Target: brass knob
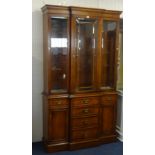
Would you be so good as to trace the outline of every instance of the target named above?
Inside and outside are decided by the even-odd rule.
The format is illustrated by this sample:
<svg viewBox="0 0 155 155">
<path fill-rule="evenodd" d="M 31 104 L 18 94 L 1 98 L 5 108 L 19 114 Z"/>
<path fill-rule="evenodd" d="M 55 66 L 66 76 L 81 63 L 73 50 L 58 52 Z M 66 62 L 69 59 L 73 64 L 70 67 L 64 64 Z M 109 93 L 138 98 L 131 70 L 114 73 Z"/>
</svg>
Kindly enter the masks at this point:
<svg viewBox="0 0 155 155">
<path fill-rule="evenodd" d="M 57 104 L 60 105 L 63 103 L 61 101 L 57 101 Z"/>
<path fill-rule="evenodd" d="M 88 113 L 88 109 L 84 109 L 83 111 L 84 113 Z"/>
<path fill-rule="evenodd" d="M 81 101 L 83 102 L 81 103 L 88 104 L 89 99 L 88 101 L 88 99 L 85 99 Z"/>
</svg>

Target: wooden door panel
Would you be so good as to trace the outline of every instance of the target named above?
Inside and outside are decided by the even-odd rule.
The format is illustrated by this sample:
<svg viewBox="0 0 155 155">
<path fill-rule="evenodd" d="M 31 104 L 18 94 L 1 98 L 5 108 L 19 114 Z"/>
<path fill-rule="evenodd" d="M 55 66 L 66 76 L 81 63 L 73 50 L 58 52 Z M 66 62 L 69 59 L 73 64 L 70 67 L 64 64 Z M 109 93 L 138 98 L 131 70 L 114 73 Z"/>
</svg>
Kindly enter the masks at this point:
<svg viewBox="0 0 155 155">
<path fill-rule="evenodd" d="M 109 135 L 114 133 L 115 129 L 115 106 L 113 105 L 109 106 L 104 106 L 102 109 L 102 124 L 101 122 L 102 126 L 102 135 Z"/>
<path fill-rule="evenodd" d="M 54 110 L 50 110 L 49 115 L 49 140 L 54 141 L 67 141 L 68 135 L 68 109 L 58 109 Z"/>
</svg>

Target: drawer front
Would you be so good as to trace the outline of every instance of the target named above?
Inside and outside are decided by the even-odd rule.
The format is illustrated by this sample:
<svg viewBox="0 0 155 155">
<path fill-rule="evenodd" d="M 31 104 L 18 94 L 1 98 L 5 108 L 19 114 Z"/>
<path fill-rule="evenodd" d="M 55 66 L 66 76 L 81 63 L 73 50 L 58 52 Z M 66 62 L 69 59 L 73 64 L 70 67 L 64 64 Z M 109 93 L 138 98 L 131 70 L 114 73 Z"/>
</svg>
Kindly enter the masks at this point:
<svg viewBox="0 0 155 155">
<path fill-rule="evenodd" d="M 73 130 L 75 128 L 87 127 L 94 126 L 98 126 L 98 117 L 94 116 L 96 117 L 81 118 L 73 118 L 72 121 L 72 126 Z"/>
<path fill-rule="evenodd" d="M 112 104 L 116 103 L 117 99 L 117 95 L 111 95 L 113 94 L 109 95 L 110 94 L 102 96 L 101 101 L 101 103 L 105 105 Z"/>
<path fill-rule="evenodd" d="M 72 140 L 76 141 L 81 140 L 85 140 L 90 139 L 97 138 L 98 131 L 97 128 L 92 128 L 90 129 L 85 130 L 81 130 L 73 131 L 72 134 Z"/>
<path fill-rule="evenodd" d="M 72 116 L 80 116 L 81 117 L 86 116 L 97 115 L 99 110 L 98 107 L 88 107 L 84 108 L 72 108 L 71 111 Z"/>
<path fill-rule="evenodd" d="M 68 100 L 69 99 L 50 99 L 49 102 L 49 106 L 48 104 L 49 108 L 62 108 L 60 107 L 65 108 L 69 107 Z"/>
<path fill-rule="evenodd" d="M 93 105 L 91 106 L 96 105 L 99 103 L 99 99 L 96 97 L 85 97 L 81 98 L 75 98 L 71 100 L 71 105 L 74 107 L 81 107 L 90 106 Z"/>
</svg>

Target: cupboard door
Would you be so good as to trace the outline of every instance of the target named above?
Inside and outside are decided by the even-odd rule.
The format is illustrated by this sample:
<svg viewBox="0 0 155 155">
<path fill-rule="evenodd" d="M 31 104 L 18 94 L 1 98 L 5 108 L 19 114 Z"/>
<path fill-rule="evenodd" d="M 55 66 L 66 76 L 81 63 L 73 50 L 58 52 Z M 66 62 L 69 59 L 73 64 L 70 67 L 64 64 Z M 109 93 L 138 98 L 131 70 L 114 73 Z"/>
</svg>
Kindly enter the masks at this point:
<svg viewBox="0 0 155 155">
<path fill-rule="evenodd" d="M 97 45 L 97 29 L 98 23 L 97 19 L 91 18 L 73 18 L 74 22 L 72 26 L 73 30 L 72 31 L 74 38 L 72 38 L 72 46 L 74 46 L 74 48 L 72 52 L 72 59 L 75 59 L 71 62 L 73 63 L 72 68 L 72 72 L 74 72 L 74 78 L 72 83 L 74 86 L 74 88 L 73 89 L 78 92 L 79 91 L 91 91 L 96 89 L 96 65 Z"/>
<path fill-rule="evenodd" d="M 51 109 L 53 110 L 49 110 L 49 140 L 53 142 L 61 142 L 68 141 L 68 109 Z"/>
<path fill-rule="evenodd" d="M 115 83 L 116 79 L 115 80 L 116 74 L 116 60 L 115 60 L 117 56 L 116 56 L 117 38 L 117 23 L 116 21 L 104 20 L 102 26 L 102 39 L 101 56 L 101 89 L 113 89 L 115 87 Z"/>
<path fill-rule="evenodd" d="M 49 80 L 51 80 L 50 87 L 51 87 L 51 91 L 52 93 L 56 93 L 67 92 L 68 88 L 69 70 L 69 31 L 69 22 L 68 17 L 62 17 L 64 16 L 58 17 L 54 17 L 53 15 L 50 19 L 50 48 L 51 46 L 50 53 L 50 57 L 51 59 L 49 60 L 50 64 L 50 71 L 51 75 Z"/>
<path fill-rule="evenodd" d="M 108 105 L 103 105 L 102 110 L 102 120 L 101 118 L 102 122 L 102 126 L 101 130 L 102 128 L 101 134 L 102 132 L 102 136 L 111 135 L 115 134 L 115 127 L 116 115 L 115 117 L 116 113 L 116 108 L 114 104 L 108 104 L 110 105 L 106 104 Z"/>
</svg>

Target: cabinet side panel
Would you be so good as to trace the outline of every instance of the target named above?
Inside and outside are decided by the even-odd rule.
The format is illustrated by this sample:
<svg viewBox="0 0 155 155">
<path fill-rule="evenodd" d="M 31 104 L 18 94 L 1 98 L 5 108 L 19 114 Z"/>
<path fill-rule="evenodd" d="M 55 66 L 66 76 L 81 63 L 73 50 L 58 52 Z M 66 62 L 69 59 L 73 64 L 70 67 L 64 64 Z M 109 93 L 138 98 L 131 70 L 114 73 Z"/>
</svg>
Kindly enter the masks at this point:
<svg viewBox="0 0 155 155">
<path fill-rule="evenodd" d="M 48 60 L 47 62 L 48 58 L 48 16 L 45 12 L 43 15 L 43 65 L 44 79 L 44 90 L 42 90 L 46 93 L 48 93 Z"/>
<path fill-rule="evenodd" d="M 114 67 L 115 65 L 114 74 L 114 81 L 115 91 L 116 89 L 117 82 L 118 72 L 118 67 L 119 61 L 118 57 L 119 47 L 119 28 L 120 22 L 119 24 L 119 19 L 117 20 L 117 24 L 116 37 L 116 49 L 115 58 L 115 62 Z"/>
<path fill-rule="evenodd" d="M 47 97 L 43 96 L 43 140 L 46 141 L 47 141 L 48 137 L 48 102 L 47 104 L 48 100 Z"/>
</svg>

